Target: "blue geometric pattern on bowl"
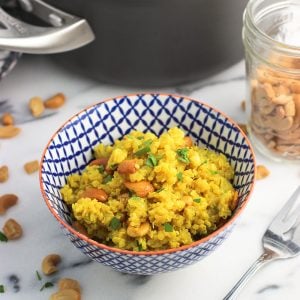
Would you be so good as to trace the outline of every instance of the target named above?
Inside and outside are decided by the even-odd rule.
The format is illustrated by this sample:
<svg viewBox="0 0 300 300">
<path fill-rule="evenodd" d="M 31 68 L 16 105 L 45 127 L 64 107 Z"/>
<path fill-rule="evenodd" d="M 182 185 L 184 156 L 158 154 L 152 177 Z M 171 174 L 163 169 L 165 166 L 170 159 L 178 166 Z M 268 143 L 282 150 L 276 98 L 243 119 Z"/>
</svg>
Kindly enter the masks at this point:
<svg viewBox="0 0 300 300">
<path fill-rule="evenodd" d="M 255 161 L 251 147 L 247 139 L 241 132 L 238 127 L 225 116 L 207 105 L 187 98 L 174 95 L 150 94 L 141 94 L 120 97 L 101 103 L 97 104 L 82 111 L 65 123 L 51 139 L 44 153 L 40 175 L 42 193 L 50 210 L 62 225 L 63 231 L 75 246 L 92 259 L 122 272 L 149 275 L 174 270 L 198 261 L 214 251 L 226 238 L 232 229 L 235 217 L 220 229 L 200 242 L 195 242 L 191 245 L 160 253 L 132 253 L 102 245 L 85 237 L 77 232 L 70 226 L 71 220 L 69 209 L 62 200 L 59 189 L 66 183 L 66 177 L 71 174 L 81 172 L 92 159 L 92 148 L 99 143 L 110 144 L 135 129 L 144 132 L 150 131 L 158 135 L 175 126 L 179 127 L 199 145 L 218 152 L 222 152 L 228 159 L 235 170 L 234 185 L 239 194 L 239 203 L 234 215 L 239 214 L 252 190 L 255 176 Z"/>
<path fill-rule="evenodd" d="M 0 50 L 0 80 L 6 76 L 13 68 L 16 64 L 21 55 L 21 53 L 12 52 Z"/>
</svg>

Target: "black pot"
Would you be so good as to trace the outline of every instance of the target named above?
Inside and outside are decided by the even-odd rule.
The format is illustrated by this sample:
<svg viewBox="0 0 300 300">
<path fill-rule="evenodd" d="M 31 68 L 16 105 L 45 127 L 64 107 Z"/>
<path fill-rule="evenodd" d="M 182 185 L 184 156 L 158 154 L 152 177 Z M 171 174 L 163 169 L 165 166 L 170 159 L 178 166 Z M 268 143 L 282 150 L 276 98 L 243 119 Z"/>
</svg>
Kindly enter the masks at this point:
<svg viewBox="0 0 300 300">
<path fill-rule="evenodd" d="M 46 2 L 64 11 L 84 18 L 88 21 L 96 36 L 96 40 L 81 49 L 54 56 L 60 62 L 75 68 L 77 72 L 81 72 L 101 81 L 125 85 L 142 86 L 160 86 L 173 85 L 193 81 L 212 74 L 240 60 L 243 56 L 243 50 L 241 38 L 242 20 L 242 13 L 248 1 L 243 0 L 89 0 L 47 0 Z"/>
</svg>

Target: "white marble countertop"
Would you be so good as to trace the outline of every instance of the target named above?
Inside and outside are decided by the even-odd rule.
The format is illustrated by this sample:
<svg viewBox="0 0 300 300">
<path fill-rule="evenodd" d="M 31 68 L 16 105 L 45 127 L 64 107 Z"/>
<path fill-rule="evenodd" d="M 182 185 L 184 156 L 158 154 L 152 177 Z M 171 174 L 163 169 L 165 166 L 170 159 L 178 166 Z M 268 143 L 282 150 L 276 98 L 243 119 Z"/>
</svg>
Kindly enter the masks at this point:
<svg viewBox="0 0 300 300">
<path fill-rule="evenodd" d="M 300 169 L 298 164 L 275 163 L 257 153 L 257 163 L 266 165 L 271 173 L 269 177 L 257 182 L 250 201 L 233 232 L 227 240 L 212 254 L 200 262 L 178 271 L 154 276 L 136 276 L 119 273 L 107 267 L 91 261 L 75 248 L 63 234 L 58 224 L 48 210 L 43 200 L 39 189 L 38 174 L 27 175 L 23 169 L 24 162 L 39 158 L 49 138 L 65 120 L 84 107 L 109 97 L 142 91 L 137 89 L 104 85 L 70 73 L 42 57 L 24 57 L 10 75 L 0 83 L 0 114 L 8 110 L 15 115 L 18 126 L 22 128 L 21 134 L 15 138 L 7 140 L 0 140 L 0 165 L 8 165 L 10 172 L 10 179 L 5 183 L 0 184 L 0 194 L 13 193 L 19 195 L 19 204 L 9 210 L 6 215 L 0 217 L 0 228 L 9 217 L 19 220 L 24 230 L 24 236 L 19 240 L 0 244 L 0 285 L 5 285 L 5 293 L 0 294 L 0 299 L 15 300 L 47 299 L 57 288 L 49 288 L 40 292 L 41 282 L 37 280 L 36 273 L 40 268 L 42 258 L 49 253 L 58 253 L 63 257 L 59 272 L 46 280 L 55 282 L 60 277 L 69 277 L 79 280 L 82 286 L 82 298 L 90 300 L 96 299 L 149 300 L 163 299 L 168 300 L 187 299 L 192 300 L 196 299 L 215 300 L 222 299 L 249 266 L 262 253 L 261 238 L 271 220 L 299 183 Z M 181 87 L 160 89 L 155 91 L 180 93 L 202 100 L 220 109 L 239 122 L 245 122 L 245 116 L 240 107 L 240 103 L 245 96 L 244 64 L 241 62 L 230 69 L 208 80 Z M 293 259 L 275 262 L 264 268 L 253 278 L 240 295 L 239 299 L 247 300 L 252 299 L 262 300 L 271 299 L 300 299 L 300 257 Z M 55 115 L 48 114 L 37 120 L 32 118 L 27 107 L 28 99 L 36 95 L 46 98 L 60 91 L 67 95 L 67 103 Z"/>
</svg>

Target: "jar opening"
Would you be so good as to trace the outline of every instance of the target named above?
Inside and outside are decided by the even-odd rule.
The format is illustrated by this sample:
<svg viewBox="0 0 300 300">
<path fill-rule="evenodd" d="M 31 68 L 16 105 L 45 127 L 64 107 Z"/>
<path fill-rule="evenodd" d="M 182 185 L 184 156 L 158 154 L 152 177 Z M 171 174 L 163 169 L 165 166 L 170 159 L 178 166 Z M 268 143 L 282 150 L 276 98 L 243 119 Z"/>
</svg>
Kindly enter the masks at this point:
<svg viewBox="0 0 300 300">
<path fill-rule="evenodd" d="M 300 0 L 250 0 L 247 7 L 245 17 L 246 21 L 255 35 L 264 40 L 268 43 L 272 43 L 274 47 L 277 47 L 279 51 L 287 51 L 294 52 L 295 56 L 300 56 Z"/>
</svg>

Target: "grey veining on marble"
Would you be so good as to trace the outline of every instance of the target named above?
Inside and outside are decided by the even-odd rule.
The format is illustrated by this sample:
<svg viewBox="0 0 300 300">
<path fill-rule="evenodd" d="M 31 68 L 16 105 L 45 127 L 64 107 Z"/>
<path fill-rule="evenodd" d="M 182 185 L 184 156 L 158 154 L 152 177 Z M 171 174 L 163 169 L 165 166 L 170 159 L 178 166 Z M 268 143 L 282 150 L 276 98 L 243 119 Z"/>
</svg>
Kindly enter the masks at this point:
<svg viewBox="0 0 300 300">
<path fill-rule="evenodd" d="M 6 216 L 0 216 L 0 228 L 8 217 L 17 219 L 25 230 L 22 240 L 0 243 L 0 283 L 5 286 L 6 292 L 0 295 L 0 300 L 23 300 L 48 299 L 50 294 L 55 291 L 56 287 L 46 289 L 40 292 L 41 285 L 46 281 L 56 282 L 60 277 L 69 277 L 79 280 L 82 286 L 82 298 L 89 300 L 155 300 L 160 299 L 169 300 L 190 299 L 221 300 L 248 267 L 261 254 L 261 237 L 276 213 L 298 184 L 300 177 L 300 169 L 298 164 L 277 164 L 257 153 L 257 163 L 266 165 L 272 172 L 267 179 L 258 181 L 251 199 L 233 232 L 229 237 L 214 253 L 203 260 L 179 271 L 153 276 L 136 276 L 119 273 L 107 267 L 91 261 L 74 247 L 63 235 L 59 225 L 49 212 L 41 196 L 39 189 L 38 174 L 26 175 L 22 165 L 29 160 L 39 159 L 48 139 L 62 123 L 80 110 L 87 106 L 111 97 L 144 91 L 136 89 L 102 84 L 69 72 L 44 57 L 23 57 L 13 72 L 0 83 L 0 114 L 8 110 L 15 114 L 17 123 L 23 130 L 19 136 L 10 140 L 0 140 L 0 165 L 7 164 L 11 172 L 9 181 L 0 185 L 0 194 L 13 192 L 19 195 L 20 200 L 18 205 L 10 209 Z M 168 87 L 151 92 L 179 93 L 201 100 L 223 111 L 239 122 L 245 122 L 245 115 L 240 108 L 240 103 L 245 97 L 244 63 L 241 62 L 231 68 L 204 81 L 176 87 Z M 262 269 L 243 291 L 239 298 L 243 300 L 265 300 L 300 299 L 300 257 L 283 262 L 276 262 Z M 68 98 L 66 104 L 56 112 L 47 111 L 44 118 L 34 119 L 30 116 L 27 105 L 29 99 L 34 96 L 48 97 L 58 92 L 64 92 Z M 58 253 L 63 257 L 57 274 L 39 281 L 36 276 L 36 270 L 40 271 L 41 258 L 50 253 Z"/>
</svg>

